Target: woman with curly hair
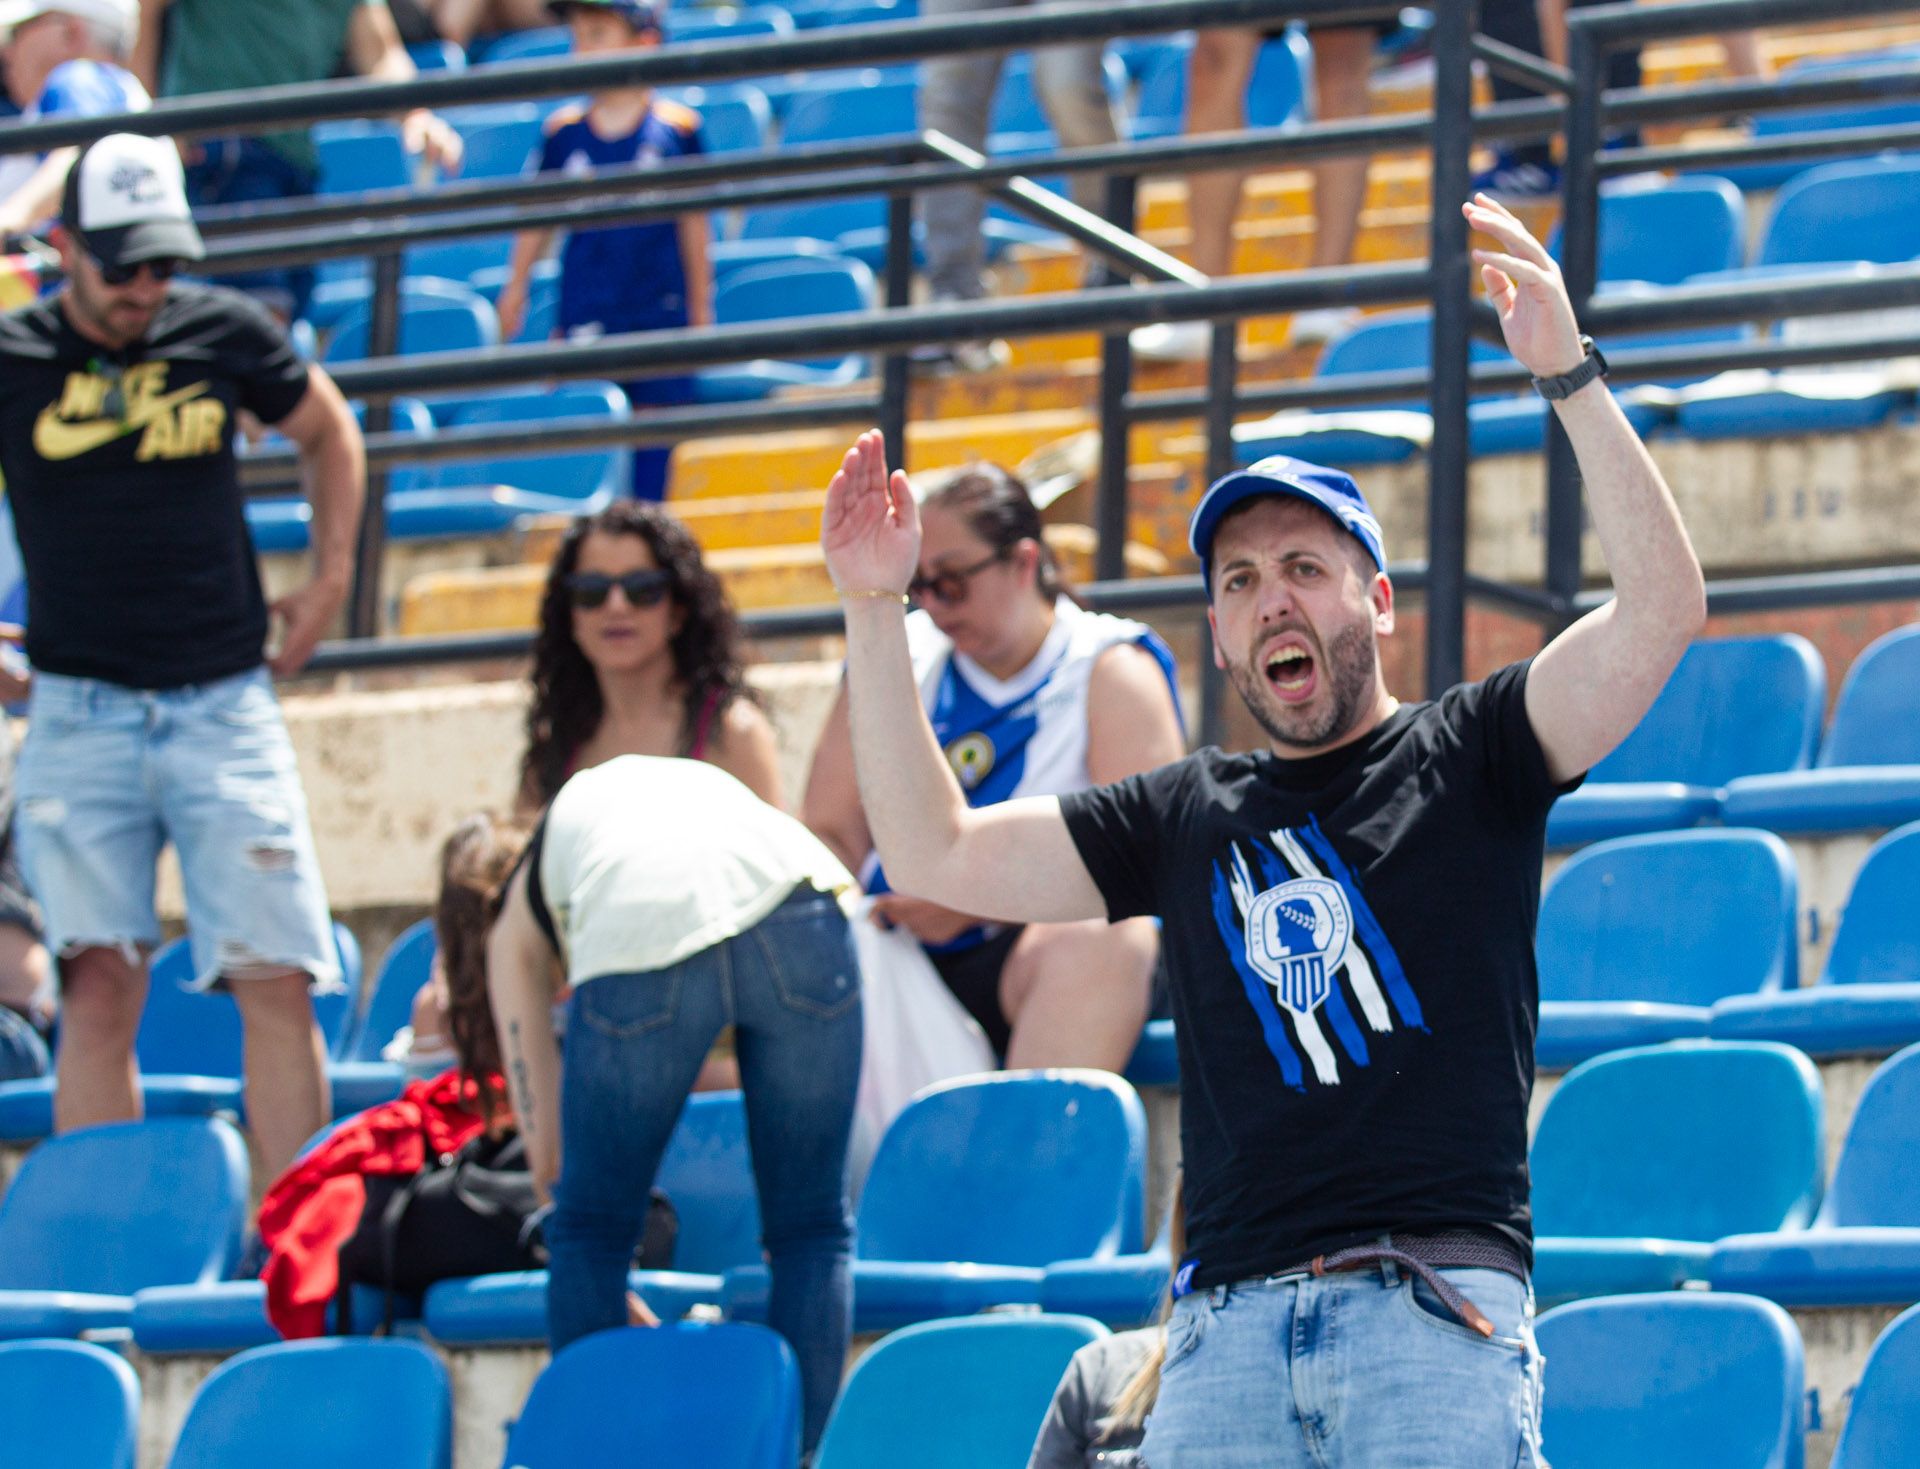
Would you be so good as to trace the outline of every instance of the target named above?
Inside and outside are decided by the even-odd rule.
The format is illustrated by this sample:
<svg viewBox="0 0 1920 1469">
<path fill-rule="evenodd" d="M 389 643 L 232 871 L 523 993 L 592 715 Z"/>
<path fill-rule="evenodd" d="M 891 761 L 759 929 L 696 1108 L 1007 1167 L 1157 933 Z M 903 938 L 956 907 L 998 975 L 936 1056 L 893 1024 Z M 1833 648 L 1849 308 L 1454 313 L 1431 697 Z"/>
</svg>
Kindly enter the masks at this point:
<svg viewBox="0 0 1920 1469">
<path fill-rule="evenodd" d="M 527 721 L 528 744 L 521 768 L 520 806 L 531 812 L 548 803 L 570 775 L 622 754 L 681 756 L 708 761 L 731 774 L 771 805 L 782 804 L 774 730 L 746 683 L 737 622 L 725 592 L 687 528 L 657 505 L 622 500 L 573 523 L 555 555 L 543 593 L 532 675 L 533 698 Z"/>
</svg>

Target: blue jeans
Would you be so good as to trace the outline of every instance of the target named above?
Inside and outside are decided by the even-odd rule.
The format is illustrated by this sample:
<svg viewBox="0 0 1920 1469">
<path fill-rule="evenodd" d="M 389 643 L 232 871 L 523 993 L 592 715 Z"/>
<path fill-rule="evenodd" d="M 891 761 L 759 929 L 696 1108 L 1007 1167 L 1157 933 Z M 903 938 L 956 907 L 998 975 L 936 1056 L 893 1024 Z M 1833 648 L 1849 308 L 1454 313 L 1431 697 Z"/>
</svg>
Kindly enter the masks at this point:
<svg viewBox="0 0 1920 1469">
<path fill-rule="evenodd" d="M 1543 1469 L 1538 1436 L 1542 1361 L 1533 1339 L 1531 1289 L 1503 1271 L 1469 1269 L 1440 1272 L 1493 1322 L 1496 1334 L 1486 1339 L 1454 1318 L 1429 1287 L 1388 1265 L 1359 1272 L 1282 1278 L 1197 1292 L 1174 1304 L 1158 1402 L 1149 1420 L 1141 1455 L 1160 1469 Z"/>
<path fill-rule="evenodd" d="M 837 1391 L 850 1331 L 852 1223 L 848 1201 L 847 1151 L 860 1063 L 862 1027 L 857 961 L 847 921 L 833 898 L 803 888 L 753 928 L 662 970 L 595 977 L 578 985 L 568 1005 L 561 1090 L 562 1165 L 545 1234 L 550 1256 L 549 1335 L 555 1351 L 587 1333 L 625 1324 L 625 1276 L 642 1230 L 652 1181 L 702 1062 L 723 1026 L 735 1026 L 749 1141 L 771 1274 L 770 1324 L 794 1346 L 801 1375 L 806 1446 L 815 1444 Z"/>
</svg>

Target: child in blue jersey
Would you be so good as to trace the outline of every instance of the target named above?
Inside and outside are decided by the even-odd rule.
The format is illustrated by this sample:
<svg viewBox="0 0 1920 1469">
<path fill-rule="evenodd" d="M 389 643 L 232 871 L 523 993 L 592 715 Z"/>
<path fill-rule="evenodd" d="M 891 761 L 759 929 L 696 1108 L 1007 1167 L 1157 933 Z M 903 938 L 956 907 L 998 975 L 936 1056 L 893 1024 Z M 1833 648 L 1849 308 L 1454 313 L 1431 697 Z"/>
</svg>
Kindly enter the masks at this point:
<svg viewBox="0 0 1920 1469">
<path fill-rule="evenodd" d="M 706 215 L 693 213 L 672 222 L 659 221 L 572 232 L 563 247 L 557 329 L 561 336 L 583 338 L 711 323 L 711 286 Z M 564 108 L 550 118 L 536 168 L 541 172 L 579 173 L 703 153 L 699 114 L 642 86 L 598 91 L 585 108 Z M 643 0 L 551 0 L 550 9 L 571 27 L 575 55 L 657 46 L 661 38 L 659 18 Z M 498 301 L 503 337 L 513 340 L 524 320 L 530 272 L 551 246 L 555 230 L 524 231 L 516 238 L 509 280 Z M 633 404 L 670 405 L 693 401 L 692 377 L 654 378 L 623 384 Z M 669 448 L 638 449 L 634 455 L 633 492 L 639 499 L 664 499 Z"/>
</svg>

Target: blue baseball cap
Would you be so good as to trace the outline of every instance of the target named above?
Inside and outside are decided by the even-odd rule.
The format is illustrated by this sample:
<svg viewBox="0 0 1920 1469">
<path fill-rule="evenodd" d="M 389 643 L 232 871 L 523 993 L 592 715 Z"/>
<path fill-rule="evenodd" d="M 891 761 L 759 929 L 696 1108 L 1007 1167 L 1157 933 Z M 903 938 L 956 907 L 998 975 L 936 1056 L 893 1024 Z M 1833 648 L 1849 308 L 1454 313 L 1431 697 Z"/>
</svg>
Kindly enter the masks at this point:
<svg viewBox="0 0 1920 1469">
<path fill-rule="evenodd" d="M 645 0 L 548 0 L 547 9 L 559 19 L 565 20 L 570 12 L 575 10 L 607 12 L 620 16 L 636 31 L 662 29 L 659 11 Z"/>
<path fill-rule="evenodd" d="M 1200 560 L 1208 598 L 1212 599 L 1211 571 L 1212 545 L 1220 525 L 1230 512 L 1252 499 L 1285 495 L 1304 500 L 1323 510 L 1362 544 L 1378 568 L 1386 570 L 1382 529 L 1355 481 L 1347 473 L 1283 455 L 1274 455 L 1222 477 L 1206 490 L 1190 521 L 1189 536 L 1191 548 Z"/>
</svg>

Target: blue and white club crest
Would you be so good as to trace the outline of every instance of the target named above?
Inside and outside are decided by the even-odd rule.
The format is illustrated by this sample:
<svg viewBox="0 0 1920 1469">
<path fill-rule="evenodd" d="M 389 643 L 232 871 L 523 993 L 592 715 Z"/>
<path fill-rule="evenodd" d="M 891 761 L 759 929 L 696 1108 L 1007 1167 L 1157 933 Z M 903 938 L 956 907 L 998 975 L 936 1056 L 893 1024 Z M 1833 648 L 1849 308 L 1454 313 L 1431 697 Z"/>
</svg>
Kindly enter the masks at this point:
<svg viewBox="0 0 1920 1469">
<path fill-rule="evenodd" d="M 1250 965 L 1274 988 L 1279 1004 L 1299 1017 L 1309 1015 L 1328 998 L 1336 976 L 1347 962 L 1354 926 L 1346 895 L 1338 883 L 1313 876 L 1288 881 L 1259 893 L 1246 909 L 1246 949 Z"/>
</svg>

